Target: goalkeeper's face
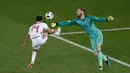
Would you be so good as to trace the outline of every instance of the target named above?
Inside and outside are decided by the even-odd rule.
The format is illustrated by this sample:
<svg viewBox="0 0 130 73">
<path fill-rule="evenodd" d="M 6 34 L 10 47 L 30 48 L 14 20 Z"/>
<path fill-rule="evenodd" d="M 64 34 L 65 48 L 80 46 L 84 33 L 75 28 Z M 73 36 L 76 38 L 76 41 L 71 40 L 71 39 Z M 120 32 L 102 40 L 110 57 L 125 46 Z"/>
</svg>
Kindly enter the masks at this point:
<svg viewBox="0 0 130 73">
<path fill-rule="evenodd" d="M 83 12 L 81 9 L 77 9 L 77 15 L 78 17 L 82 16 Z"/>
</svg>

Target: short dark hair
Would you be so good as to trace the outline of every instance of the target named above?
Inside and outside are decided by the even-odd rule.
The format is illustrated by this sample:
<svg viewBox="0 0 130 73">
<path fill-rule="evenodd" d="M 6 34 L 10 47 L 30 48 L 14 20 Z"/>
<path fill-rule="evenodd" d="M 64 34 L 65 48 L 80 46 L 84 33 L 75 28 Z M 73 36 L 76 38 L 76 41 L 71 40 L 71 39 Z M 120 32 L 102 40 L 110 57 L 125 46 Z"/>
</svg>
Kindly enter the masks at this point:
<svg viewBox="0 0 130 73">
<path fill-rule="evenodd" d="M 86 13 L 86 12 L 85 8 L 79 8 L 80 10 L 84 12 L 85 15 Z"/>
<path fill-rule="evenodd" d="M 42 21 L 43 19 L 43 17 L 41 16 L 36 16 L 36 21 Z"/>
</svg>

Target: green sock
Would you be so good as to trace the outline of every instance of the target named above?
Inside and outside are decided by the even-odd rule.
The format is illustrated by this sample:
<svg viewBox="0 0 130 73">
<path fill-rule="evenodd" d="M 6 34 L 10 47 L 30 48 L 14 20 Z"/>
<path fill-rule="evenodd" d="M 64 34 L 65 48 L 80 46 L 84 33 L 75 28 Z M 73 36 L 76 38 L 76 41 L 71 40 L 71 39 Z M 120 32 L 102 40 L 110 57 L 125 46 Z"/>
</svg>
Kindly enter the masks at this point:
<svg viewBox="0 0 130 73">
<path fill-rule="evenodd" d="M 107 57 L 103 54 L 102 56 L 105 61 L 107 61 Z"/>
<path fill-rule="evenodd" d="M 101 51 L 98 51 L 98 56 L 99 66 L 102 66 L 103 55 Z"/>
</svg>

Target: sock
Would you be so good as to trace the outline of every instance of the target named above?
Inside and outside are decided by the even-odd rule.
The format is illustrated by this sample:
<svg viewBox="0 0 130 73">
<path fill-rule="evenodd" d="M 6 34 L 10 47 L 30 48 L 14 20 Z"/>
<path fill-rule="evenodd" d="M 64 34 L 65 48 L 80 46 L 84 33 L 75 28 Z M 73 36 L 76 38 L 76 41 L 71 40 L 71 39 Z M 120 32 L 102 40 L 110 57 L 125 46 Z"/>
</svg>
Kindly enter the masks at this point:
<svg viewBox="0 0 130 73">
<path fill-rule="evenodd" d="M 98 56 L 99 66 L 102 66 L 103 55 L 101 51 L 98 51 Z"/>
<path fill-rule="evenodd" d="M 33 50 L 32 55 L 31 63 L 34 64 L 35 58 L 36 58 L 36 54 L 37 54 L 35 50 L 34 52 Z"/>
<path fill-rule="evenodd" d="M 107 61 L 107 57 L 103 54 L 102 56 L 105 61 Z"/>
</svg>

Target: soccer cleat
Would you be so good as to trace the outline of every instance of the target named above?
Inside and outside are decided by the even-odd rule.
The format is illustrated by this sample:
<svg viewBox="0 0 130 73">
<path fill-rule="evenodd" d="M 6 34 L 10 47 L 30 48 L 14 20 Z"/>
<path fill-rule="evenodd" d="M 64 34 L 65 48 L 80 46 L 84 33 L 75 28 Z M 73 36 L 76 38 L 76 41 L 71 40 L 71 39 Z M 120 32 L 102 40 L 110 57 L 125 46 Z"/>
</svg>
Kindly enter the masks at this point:
<svg viewBox="0 0 130 73">
<path fill-rule="evenodd" d="M 110 68 L 110 60 L 108 56 L 107 59 L 106 63 L 109 68 Z"/>
<path fill-rule="evenodd" d="M 99 66 L 99 70 L 103 70 L 102 66 Z"/>
<path fill-rule="evenodd" d="M 54 35 L 59 36 L 61 31 L 61 29 L 62 28 L 58 27 L 57 32 L 54 33 Z"/>
<path fill-rule="evenodd" d="M 28 66 L 29 69 L 32 68 L 33 64 L 31 62 Z"/>
</svg>

